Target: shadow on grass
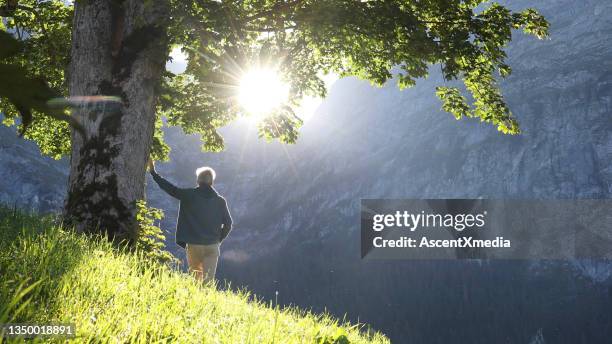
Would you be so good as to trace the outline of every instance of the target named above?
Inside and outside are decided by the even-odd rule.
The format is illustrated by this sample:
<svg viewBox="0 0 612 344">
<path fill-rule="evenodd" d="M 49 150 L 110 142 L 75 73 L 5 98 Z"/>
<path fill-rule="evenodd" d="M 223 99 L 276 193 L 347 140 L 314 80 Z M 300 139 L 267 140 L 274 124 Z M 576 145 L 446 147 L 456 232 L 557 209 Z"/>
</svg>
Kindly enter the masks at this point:
<svg viewBox="0 0 612 344">
<path fill-rule="evenodd" d="M 85 241 L 75 233 L 60 230 L 60 224 L 57 217 L 52 215 L 44 216 L 10 207 L 0 205 L 0 323 L 33 323 L 40 322 L 49 323 L 50 319 L 56 322 L 74 323 L 73 319 L 54 318 L 57 310 L 62 301 L 57 299 L 63 276 L 73 273 L 74 269 L 81 263 L 83 255 L 86 251 Z"/>
</svg>

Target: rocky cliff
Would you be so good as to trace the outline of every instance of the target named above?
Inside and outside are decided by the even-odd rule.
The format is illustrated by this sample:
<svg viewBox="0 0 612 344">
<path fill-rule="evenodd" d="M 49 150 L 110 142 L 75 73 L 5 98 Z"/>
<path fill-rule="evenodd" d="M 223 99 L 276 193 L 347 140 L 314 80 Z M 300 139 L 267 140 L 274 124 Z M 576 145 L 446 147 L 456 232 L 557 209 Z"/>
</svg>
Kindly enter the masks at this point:
<svg viewBox="0 0 612 344">
<path fill-rule="evenodd" d="M 67 164 L 65 160 L 57 161 L 47 157 L 41 156 L 40 152 L 34 143 L 26 141 L 17 137 L 14 128 L 10 128 L 0 125 L 0 203 L 8 204 L 43 212 L 57 211 L 61 208 L 67 184 Z"/>
</svg>

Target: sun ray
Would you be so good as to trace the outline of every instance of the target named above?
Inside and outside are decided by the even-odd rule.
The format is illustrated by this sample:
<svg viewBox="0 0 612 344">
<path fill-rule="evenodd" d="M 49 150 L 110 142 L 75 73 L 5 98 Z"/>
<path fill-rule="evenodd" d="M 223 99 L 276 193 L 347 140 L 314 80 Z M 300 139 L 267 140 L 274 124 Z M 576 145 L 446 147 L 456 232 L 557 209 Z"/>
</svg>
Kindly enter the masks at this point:
<svg viewBox="0 0 612 344">
<path fill-rule="evenodd" d="M 240 76 L 244 74 L 244 70 L 240 66 L 232 57 L 228 56 L 222 57 L 210 56 L 206 54 L 191 48 L 187 48 L 201 57 L 211 62 L 219 64 L 221 68 L 220 72 L 225 75 L 236 81 L 240 81 Z M 232 67 L 237 69 L 235 73 L 230 69 L 223 67 L 228 63 L 234 66 Z"/>
<path fill-rule="evenodd" d="M 299 175 L 295 166 L 295 164 L 288 150 L 287 149 L 285 144 L 281 144 L 281 147 L 286 156 L 289 163 L 290 168 L 296 181 L 299 181 Z M 279 129 L 278 126 L 274 118 L 269 119 L 271 120 L 271 121 L 278 133 Z"/>
<path fill-rule="evenodd" d="M 239 170 L 242 168 L 245 152 L 247 145 L 247 143 L 250 139 L 250 135 L 252 131 L 252 124 L 253 123 L 249 122 L 246 129 L 246 134 L 242 137 L 239 158 L 238 157 L 237 169 Z M 239 174 L 239 173 L 235 173 L 230 185 L 230 187 L 232 190 L 238 178 Z"/>
</svg>

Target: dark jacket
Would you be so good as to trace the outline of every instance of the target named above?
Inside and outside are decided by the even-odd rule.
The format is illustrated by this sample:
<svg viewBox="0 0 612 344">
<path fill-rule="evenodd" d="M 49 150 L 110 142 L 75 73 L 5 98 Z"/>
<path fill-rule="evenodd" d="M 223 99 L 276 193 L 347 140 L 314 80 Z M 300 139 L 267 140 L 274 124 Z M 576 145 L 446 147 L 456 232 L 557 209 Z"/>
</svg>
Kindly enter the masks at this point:
<svg viewBox="0 0 612 344">
<path fill-rule="evenodd" d="M 184 248 L 187 243 L 207 245 L 219 243 L 226 238 L 230 231 L 232 224 L 232 220 L 228 209 L 226 200 L 222 197 L 210 186 L 206 185 L 193 188 L 178 188 L 155 172 L 151 171 L 154 181 L 167 193 L 180 201 L 179 210 L 179 214 L 176 231 L 176 243 L 180 246 Z"/>
</svg>

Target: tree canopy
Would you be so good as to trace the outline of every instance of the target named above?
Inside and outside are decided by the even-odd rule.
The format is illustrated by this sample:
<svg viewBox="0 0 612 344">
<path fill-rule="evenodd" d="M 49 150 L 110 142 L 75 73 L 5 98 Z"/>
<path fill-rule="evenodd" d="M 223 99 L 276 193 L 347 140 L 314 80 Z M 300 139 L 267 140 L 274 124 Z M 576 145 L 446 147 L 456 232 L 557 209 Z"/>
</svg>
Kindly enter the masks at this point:
<svg viewBox="0 0 612 344">
<path fill-rule="evenodd" d="M 170 6 L 166 28 L 170 44 L 164 53 L 167 57 L 171 48 L 179 46 L 188 57 L 186 72 L 176 75 L 167 70 L 158 89 L 158 120 L 152 153 L 158 159 L 164 158 L 168 151 L 161 134 L 161 118 L 165 117 L 170 125 L 181 126 L 185 132 L 202 134 L 203 149 L 217 151 L 223 149 L 223 140 L 216 130 L 237 118 L 242 111 L 235 99 L 235 88 L 241 74 L 252 65 L 272 65 L 290 85 L 289 101 L 265 117 L 258 125 L 261 136 L 286 142 L 295 142 L 301 121 L 293 111 L 305 95 L 324 97 L 327 92 L 321 75 L 334 73 L 341 77 L 353 75 L 379 86 L 394 78 L 400 88 L 413 86 L 418 78 L 426 77 L 431 66 L 439 65 L 446 80 L 461 80 L 465 87 L 438 87 L 436 92 L 442 103 L 442 108 L 458 118 L 474 117 L 491 124 L 503 133 L 518 134 L 520 130 L 498 87 L 498 79 L 511 74 L 504 49 L 516 28 L 539 38 L 547 37 L 548 23 L 534 8 L 513 12 L 501 4 L 478 0 L 381 0 L 361 1 L 339 0 L 249 0 L 245 1 L 169 0 Z M 18 54 L 10 57 L 0 54 L 0 62 L 21 67 L 29 76 L 44 79 L 56 94 L 67 96 L 66 76 L 70 55 L 73 6 L 61 0 L 9 0 L 0 2 L 0 30 L 9 32 L 24 42 Z M 70 152 L 70 129 L 67 123 L 34 111 L 34 121 L 25 135 L 38 143 L 44 153 L 59 157 Z M 12 124 L 19 112 L 5 95 L 0 92 L 0 112 L 5 114 L 5 124 Z"/>
</svg>

